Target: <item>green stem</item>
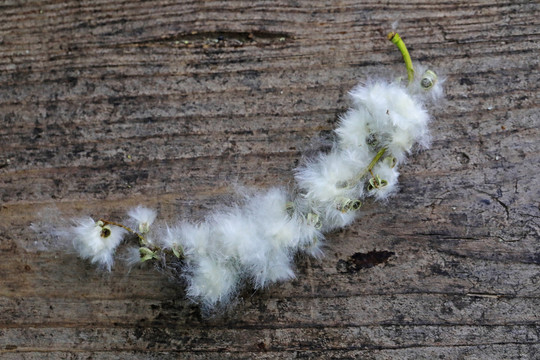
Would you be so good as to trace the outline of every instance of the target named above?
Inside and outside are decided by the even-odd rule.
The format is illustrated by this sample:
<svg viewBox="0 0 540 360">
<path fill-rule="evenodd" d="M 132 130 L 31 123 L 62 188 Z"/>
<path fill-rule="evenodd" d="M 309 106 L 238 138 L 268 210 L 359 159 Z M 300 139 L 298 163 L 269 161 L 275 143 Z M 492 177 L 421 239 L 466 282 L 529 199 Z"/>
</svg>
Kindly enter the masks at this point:
<svg viewBox="0 0 540 360">
<path fill-rule="evenodd" d="M 340 188 L 351 188 L 355 186 L 360 182 L 363 177 L 369 173 L 371 173 L 372 170 L 375 166 L 380 160 L 385 153 L 387 149 L 386 147 L 382 147 L 378 152 L 372 160 L 366 169 L 365 169 L 355 177 L 352 179 L 347 181 L 343 181 L 343 183 L 336 186 Z"/>
<path fill-rule="evenodd" d="M 369 171 L 370 173 L 373 168 L 381 158 L 383 156 L 387 149 L 388 148 L 384 147 L 380 149 L 376 155 L 372 160 L 368 166 L 367 169 L 368 173 Z"/>
<path fill-rule="evenodd" d="M 400 51 L 402 55 L 407 69 L 408 78 L 409 86 L 413 82 L 414 76 L 414 70 L 411 58 L 405 44 L 397 32 L 392 32 L 388 34 L 388 39 L 397 46 Z"/>
<path fill-rule="evenodd" d="M 114 222 L 102 219 L 98 219 L 101 221 L 106 225 L 111 225 L 123 228 L 124 229 L 131 233 L 136 235 L 139 239 L 141 243 L 141 245 L 147 245 L 147 243 L 144 237 L 135 231 L 128 227 L 119 223 Z"/>
<path fill-rule="evenodd" d="M 142 251 L 144 256 L 140 257 L 145 261 L 153 259 L 158 259 L 156 253 L 160 252 L 168 254 L 172 254 L 178 258 L 183 258 L 183 252 L 181 249 L 180 251 L 173 249 L 169 250 L 163 249 L 158 246 L 149 244 L 143 236 L 137 232 L 130 228 L 122 224 L 115 222 L 102 219 L 98 219 L 105 225 L 111 225 L 115 226 L 120 227 L 135 235 L 139 238 L 140 246 L 141 246 L 139 250 L 143 249 Z M 152 254 L 148 253 L 149 250 Z"/>
</svg>

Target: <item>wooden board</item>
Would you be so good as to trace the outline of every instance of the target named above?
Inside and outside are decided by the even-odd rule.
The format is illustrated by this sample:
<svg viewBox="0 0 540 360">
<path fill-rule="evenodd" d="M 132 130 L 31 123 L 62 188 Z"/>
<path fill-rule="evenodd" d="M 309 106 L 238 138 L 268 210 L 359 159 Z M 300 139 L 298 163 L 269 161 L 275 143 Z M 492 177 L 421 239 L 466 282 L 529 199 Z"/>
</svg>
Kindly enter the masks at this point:
<svg viewBox="0 0 540 360">
<path fill-rule="evenodd" d="M 383 359 L 534 359 L 540 351 L 540 166 L 539 91 L 540 6 L 536 1 L 522 1 L 272 1 L 25 1 L 5 0 L 0 5 L 0 353 L 1 359 L 173 359 L 334 358 Z M 399 52 L 385 38 L 395 21 L 415 60 L 431 65 L 446 77 L 446 101 L 432 108 L 433 147 L 412 157 L 401 169 L 401 191 L 387 203 L 365 205 L 362 217 L 353 226 L 328 236 L 324 259 L 297 258 L 297 279 L 259 291 L 246 290 L 234 309 L 216 318 L 202 318 L 198 307 L 184 299 L 184 289 L 150 268 L 130 271 L 119 262 L 111 274 L 104 274 L 29 229 L 29 224 L 57 213 L 121 218 L 128 207 L 141 203 L 158 209 L 163 220 L 197 219 L 227 201 L 235 184 L 264 188 L 293 182 L 291 171 L 314 138 L 328 135 L 349 104 L 347 92 L 357 83 L 374 76 L 392 77 L 405 74 Z"/>
</svg>

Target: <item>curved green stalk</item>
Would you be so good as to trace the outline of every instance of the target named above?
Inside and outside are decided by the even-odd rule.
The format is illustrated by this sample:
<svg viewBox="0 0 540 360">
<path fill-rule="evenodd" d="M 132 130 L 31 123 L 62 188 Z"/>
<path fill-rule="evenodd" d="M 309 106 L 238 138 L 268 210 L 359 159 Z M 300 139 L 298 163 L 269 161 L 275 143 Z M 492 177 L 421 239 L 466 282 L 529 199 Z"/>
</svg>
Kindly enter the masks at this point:
<svg viewBox="0 0 540 360">
<path fill-rule="evenodd" d="M 146 239 L 140 234 L 137 232 L 126 226 L 116 222 L 110 221 L 104 219 L 100 219 L 98 220 L 104 223 L 104 225 L 111 225 L 115 226 L 120 227 L 133 234 L 137 236 L 138 237 L 141 244 L 142 245 L 147 245 Z"/>
<path fill-rule="evenodd" d="M 367 167 L 366 169 L 365 169 L 351 180 L 339 182 L 336 186 L 336 187 L 341 188 L 351 188 L 355 186 L 360 182 L 363 177 L 372 172 L 372 170 L 375 166 L 380 160 L 386 151 L 387 149 L 386 147 L 382 147 L 378 152 Z"/>
<path fill-rule="evenodd" d="M 411 58 L 405 44 L 397 32 L 392 32 L 388 34 L 388 39 L 397 46 L 400 51 L 402 55 L 407 69 L 408 78 L 409 86 L 413 82 L 414 76 L 414 70 Z"/>
<path fill-rule="evenodd" d="M 141 262 L 143 262 L 154 259 L 159 259 L 158 252 L 170 254 L 170 253 L 174 254 L 177 258 L 181 259 L 183 256 L 183 249 L 174 247 L 170 250 L 162 249 L 162 248 L 152 244 L 149 244 L 147 240 L 139 233 L 128 227 L 122 224 L 116 222 L 110 221 L 103 219 L 98 220 L 105 225 L 111 225 L 116 226 L 122 228 L 138 237 L 140 245 L 139 250 L 141 257 Z"/>
<path fill-rule="evenodd" d="M 372 160 L 368 166 L 366 170 L 370 172 L 373 168 L 378 162 L 384 154 L 388 148 L 384 147 L 380 149 L 376 155 Z"/>
</svg>

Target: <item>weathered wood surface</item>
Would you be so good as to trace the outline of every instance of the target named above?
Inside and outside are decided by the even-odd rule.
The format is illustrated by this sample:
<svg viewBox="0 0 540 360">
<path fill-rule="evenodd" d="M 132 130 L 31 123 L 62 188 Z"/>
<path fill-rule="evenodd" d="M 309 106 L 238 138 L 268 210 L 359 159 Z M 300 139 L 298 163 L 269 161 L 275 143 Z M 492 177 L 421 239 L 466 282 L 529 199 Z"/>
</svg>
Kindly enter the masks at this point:
<svg viewBox="0 0 540 360">
<path fill-rule="evenodd" d="M 82 1 L 5 1 L 0 4 L 0 353 L 1 359 L 154 359 L 351 358 L 374 359 L 534 359 L 540 352 L 540 273 L 539 90 L 540 7 L 536 1 L 324 1 L 246 1 L 178 2 L 162 0 L 140 2 Z M 385 37 L 395 20 L 415 59 L 433 65 L 446 75 L 446 102 L 432 109 L 433 148 L 414 156 L 402 170 L 400 193 L 387 204 L 371 204 L 363 207 L 364 216 L 347 230 L 329 235 L 325 259 L 297 259 L 297 279 L 256 292 L 246 291 L 236 308 L 221 317 L 202 319 L 198 307 L 184 300 L 183 290 L 152 270 L 136 269 L 128 273 L 119 262 L 111 274 L 101 274 L 72 254 L 54 248 L 28 229 L 37 212 L 54 204 L 63 213 L 121 217 L 129 206 L 141 203 L 158 208 L 163 219 L 199 218 L 224 201 L 234 182 L 259 187 L 292 182 L 291 171 L 313 137 L 329 133 L 348 105 L 347 90 L 371 74 L 404 73 L 399 53 Z"/>
</svg>

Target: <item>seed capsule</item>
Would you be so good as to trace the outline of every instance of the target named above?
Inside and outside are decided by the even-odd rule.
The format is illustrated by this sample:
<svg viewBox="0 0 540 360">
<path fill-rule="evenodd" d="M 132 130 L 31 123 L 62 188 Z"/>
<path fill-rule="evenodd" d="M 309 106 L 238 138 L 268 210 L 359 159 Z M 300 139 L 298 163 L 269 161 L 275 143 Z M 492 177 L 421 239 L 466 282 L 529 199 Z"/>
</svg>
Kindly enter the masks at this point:
<svg viewBox="0 0 540 360">
<path fill-rule="evenodd" d="M 434 71 L 428 70 L 426 70 L 422 76 L 420 83 L 421 86 L 424 90 L 428 90 L 432 88 L 436 83 L 438 78 Z"/>
</svg>

